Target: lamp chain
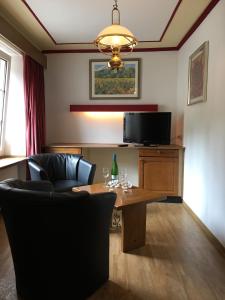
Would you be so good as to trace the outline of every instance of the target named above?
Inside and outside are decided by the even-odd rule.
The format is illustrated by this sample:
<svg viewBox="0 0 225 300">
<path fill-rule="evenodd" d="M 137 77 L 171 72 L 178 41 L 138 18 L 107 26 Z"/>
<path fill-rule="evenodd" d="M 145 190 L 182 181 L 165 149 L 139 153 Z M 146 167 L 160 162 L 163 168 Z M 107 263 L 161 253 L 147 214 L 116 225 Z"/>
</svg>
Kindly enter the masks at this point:
<svg viewBox="0 0 225 300">
<path fill-rule="evenodd" d="M 115 2 L 115 4 L 113 6 L 114 9 L 118 9 L 118 0 L 114 0 Z"/>
<path fill-rule="evenodd" d="M 120 24 L 120 12 L 118 8 L 118 0 L 114 0 L 115 2 L 114 6 L 113 4 L 112 15 L 112 24 Z"/>
</svg>

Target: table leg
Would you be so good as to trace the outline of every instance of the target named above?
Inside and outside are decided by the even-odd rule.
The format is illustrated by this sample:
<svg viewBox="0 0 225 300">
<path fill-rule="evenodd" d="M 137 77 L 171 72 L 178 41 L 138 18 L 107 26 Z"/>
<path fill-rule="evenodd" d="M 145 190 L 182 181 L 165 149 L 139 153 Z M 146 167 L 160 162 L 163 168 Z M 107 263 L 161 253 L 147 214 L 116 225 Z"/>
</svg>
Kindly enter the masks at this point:
<svg viewBox="0 0 225 300">
<path fill-rule="evenodd" d="M 121 231 L 122 237 L 122 251 L 125 252 L 141 247 L 145 245 L 146 227 L 146 203 L 139 203 L 137 204 L 124 207 L 122 211 L 122 233 Z"/>
</svg>

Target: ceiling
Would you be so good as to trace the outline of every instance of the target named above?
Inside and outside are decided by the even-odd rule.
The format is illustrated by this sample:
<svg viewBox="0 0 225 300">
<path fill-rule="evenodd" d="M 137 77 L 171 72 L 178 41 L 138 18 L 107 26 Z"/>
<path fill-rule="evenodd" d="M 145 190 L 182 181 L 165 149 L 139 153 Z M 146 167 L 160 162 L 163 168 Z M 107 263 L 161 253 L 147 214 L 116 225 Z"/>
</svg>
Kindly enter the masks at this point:
<svg viewBox="0 0 225 300">
<path fill-rule="evenodd" d="M 33 44 L 39 49 L 44 52 L 65 51 L 75 50 L 80 51 L 95 51 L 96 49 L 93 42 L 97 35 L 102 29 L 111 24 L 111 13 L 114 0 L 49 0 L 45 1 L 35 0 L 0 0 L 0 15 L 15 27 Z M 121 25 L 125 26 L 135 35 L 139 42 L 137 48 L 144 50 L 165 50 L 171 48 L 179 48 L 190 35 L 197 27 L 219 0 L 140 0 L 136 1 L 126 0 L 118 0 L 118 4 L 120 12 Z"/>
</svg>

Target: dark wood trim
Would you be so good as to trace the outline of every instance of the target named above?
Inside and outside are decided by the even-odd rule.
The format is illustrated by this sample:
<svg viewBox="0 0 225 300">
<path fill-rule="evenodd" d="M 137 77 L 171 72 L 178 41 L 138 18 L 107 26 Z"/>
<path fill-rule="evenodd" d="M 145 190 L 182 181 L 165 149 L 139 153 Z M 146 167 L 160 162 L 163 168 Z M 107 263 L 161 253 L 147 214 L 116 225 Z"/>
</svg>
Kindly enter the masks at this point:
<svg viewBox="0 0 225 300">
<path fill-rule="evenodd" d="M 119 112 L 140 111 L 138 112 L 147 111 L 158 111 L 158 106 L 157 104 L 141 105 L 81 105 L 77 104 L 79 105 L 70 105 L 70 112 Z"/>
<path fill-rule="evenodd" d="M 194 220 L 199 226 L 204 233 L 207 238 L 217 250 L 220 254 L 221 255 L 225 258 L 225 248 L 221 243 L 213 234 L 199 218 L 188 205 L 184 202 L 183 201 L 183 205 L 187 212 L 192 216 Z"/>
<path fill-rule="evenodd" d="M 45 54 L 53 54 L 62 53 L 60 54 L 69 53 L 99 53 L 99 50 L 97 49 L 61 49 L 63 50 L 60 49 L 56 50 L 43 50 L 42 53 Z M 176 51 L 179 49 L 176 47 L 161 47 L 163 48 L 158 47 L 156 48 L 136 48 L 132 51 L 135 52 L 151 52 L 168 51 Z"/>
<path fill-rule="evenodd" d="M 33 11 L 26 1 L 25 0 L 21 0 L 23 4 L 24 4 L 34 17 L 37 21 L 47 34 L 53 42 L 55 45 L 56 43 L 56 42 L 52 36 L 46 28 L 42 23 L 35 13 Z"/>
<path fill-rule="evenodd" d="M 159 41 L 163 41 L 162 40 L 166 32 L 174 17 L 182 1 L 183 0 L 179 0 L 169 20 L 161 36 Z"/>
<path fill-rule="evenodd" d="M 178 45 L 177 47 L 178 49 L 179 50 L 189 38 L 195 31 L 200 25 L 212 10 L 220 0 L 212 0 L 206 8 L 193 25 L 190 29 L 185 35 Z"/>
</svg>

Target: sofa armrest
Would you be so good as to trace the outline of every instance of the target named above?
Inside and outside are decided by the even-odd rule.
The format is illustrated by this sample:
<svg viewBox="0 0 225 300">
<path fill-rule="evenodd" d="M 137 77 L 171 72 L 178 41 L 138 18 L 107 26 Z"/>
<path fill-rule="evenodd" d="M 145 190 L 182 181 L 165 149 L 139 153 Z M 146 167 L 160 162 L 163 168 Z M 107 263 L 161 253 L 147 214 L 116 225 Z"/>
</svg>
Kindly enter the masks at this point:
<svg viewBox="0 0 225 300">
<path fill-rule="evenodd" d="M 43 180 L 49 180 L 49 178 L 46 171 L 39 165 L 36 162 L 29 160 L 28 161 L 29 168 L 31 179 L 32 180 L 38 181 Z"/>
<path fill-rule="evenodd" d="M 95 175 L 96 165 L 82 158 L 79 161 L 78 169 L 78 173 L 77 180 L 83 184 L 81 185 L 88 185 L 93 183 L 94 175 Z"/>
<path fill-rule="evenodd" d="M 27 190 L 38 191 L 53 192 L 54 190 L 54 188 L 51 182 L 49 181 L 44 180 L 38 181 L 23 181 L 18 179 L 12 178 L 8 179 L 7 179 L 1 182 L 0 183 L 12 188 Z"/>
</svg>

